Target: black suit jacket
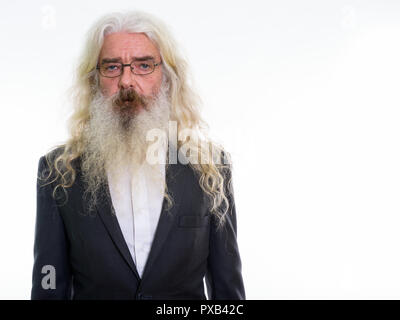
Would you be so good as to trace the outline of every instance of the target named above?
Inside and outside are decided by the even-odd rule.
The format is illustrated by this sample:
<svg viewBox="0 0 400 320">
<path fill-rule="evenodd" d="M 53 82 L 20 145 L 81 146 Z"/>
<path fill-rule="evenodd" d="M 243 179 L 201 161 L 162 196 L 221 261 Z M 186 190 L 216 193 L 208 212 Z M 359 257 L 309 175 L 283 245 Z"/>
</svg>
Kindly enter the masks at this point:
<svg viewBox="0 0 400 320">
<path fill-rule="evenodd" d="M 59 203 L 51 195 L 55 184 L 44 185 L 40 180 L 37 185 L 37 210 L 34 247 L 33 283 L 31 294 L 31 299 L 206 299 L 203 282 L 205 275 L 209 299 L 246 299 L 241 272 L 241 264 L 236 235 L 236 215 L 233 194 L 229 192 L 230 210 L 224 229 L 216 231 L 216 218 L 209 212 L 206 198 L 199 185 L 198 180 L 190 166 L 178 163 L 169 165 L 166 172 L 166 180 L 169 192 L 174 200 L 174 206 L 168 211 L 165 198 L 150 252 L 141 278 L 140 278 L 125 241 L 116 216 L 111 214 L 113 209 L 111 200 L 105 188 L 99 192 L 100 200 L 94 212 L 87 212 L 86 203 L 82 197 L 84 191 L 79 165 L 76 166 L 77 176 L 74 185 L 67 189 L 68 197 L 66 204 Z M 55 288 L 44 289 L 42 283 L 49 272 L 42 268 L 47 265 L 53 266 L 55 271 Z M 39 176 L 48 169 L 45 157 L 41 157 L 38 170 Z"/>
</svg>

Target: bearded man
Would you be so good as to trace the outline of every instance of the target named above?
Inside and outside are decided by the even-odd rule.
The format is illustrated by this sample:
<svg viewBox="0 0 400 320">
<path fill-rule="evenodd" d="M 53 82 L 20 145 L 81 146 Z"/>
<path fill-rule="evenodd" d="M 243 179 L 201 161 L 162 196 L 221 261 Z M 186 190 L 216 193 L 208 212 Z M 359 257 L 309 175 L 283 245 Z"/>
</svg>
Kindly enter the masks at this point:
<svg viewBox="0 0 400 320">
<path fill-rule="evenodd" d="M 198 100 L 189 84 L 186 63 L 177 50 L 175 42 L 164 24 L 153 16 L 138 12 L 111 14 L 103 17 L 89 31 L 85 48 L 78 67 L 74 89 L 74 111 L 70 119 L 70 138 L 39 159 L 37 194 L 37 210 L 35 234 L 32 299 L 207 299 L 234 299 L 246 299 L 241 272 L 241 263 L 236 236 L 237 224 L 228 154 L 218 145 L 207 138 L 198 108 Z"/>
</svg>

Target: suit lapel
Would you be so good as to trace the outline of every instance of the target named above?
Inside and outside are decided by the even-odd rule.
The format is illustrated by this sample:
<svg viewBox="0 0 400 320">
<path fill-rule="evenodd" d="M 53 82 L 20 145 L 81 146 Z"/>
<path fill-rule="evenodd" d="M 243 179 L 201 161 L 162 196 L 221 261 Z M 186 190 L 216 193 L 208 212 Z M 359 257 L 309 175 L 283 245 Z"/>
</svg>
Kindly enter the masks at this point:
<svg viewBox="0 0 400 320">
<path fill-rule="evenodd" d="M 169 233 L 181 206 L 182 193 L 186 189 L 184 184 L 186 180 L 184 176 L 185 166 L 179 163 L 175 164 L 168 164 L 166 172 L 166 182 L 169 193 L 173 200 L 173 206 L 168 211 L 168 203 L 164 197 L 160 217 L 157 226 L 151 249 L 142 275 L 142 280 L 146 277 L 160 252 L 165 241 Z M 108 183 L 99 191 L 99 200 L 96 206 L 100 217 L 104 224 L 112 240 L 125 260 L 133 271 L 136 277 L 141 280 L 124 238 L 116 216 L 111 214 L 114 210 L 108 190 Z"/>
<path fill-rule="evenodd" d="M 108 184 L 102 188 L 99 193 L 100 198 L 97 205 L 97 209 L 100 217 L 104 224 L 112 240 L 127 263 L 134 273 L 136 277 L 140 280 L 138 272 L 134 263 L 128 247 L 126 243 L 124 238 L 116 216 L 113 212 L 115 213 L 111 200 L 109 193 L 105 188 L 108 188 Z"/>
<path fill-rule="evenodd" d="M 166 199 L 164 198 L 161 211 L 160 216 L 154 237 L 149 255 L 146 262 L 142 276 L 143 281 L 149 273 L 162 249 L 163 246 L 169 234 L 181 207 L 181 203 L 185 189 L 185 182 L 188 182 L 185 178 L 185 166 L 179 163 L 175 164 L 169 164 L 166 171 L 166 182 L 169 194 L 173 200 L 173 206 L 168 211 L 168 204 Z"/>
</svg>

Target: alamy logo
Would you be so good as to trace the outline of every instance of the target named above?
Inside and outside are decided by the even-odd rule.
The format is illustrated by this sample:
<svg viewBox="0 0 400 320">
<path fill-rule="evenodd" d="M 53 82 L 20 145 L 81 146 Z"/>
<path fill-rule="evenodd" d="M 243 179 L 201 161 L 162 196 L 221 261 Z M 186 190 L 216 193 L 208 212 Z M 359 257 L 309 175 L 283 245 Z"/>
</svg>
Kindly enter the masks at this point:
<svg viewBox="0 0 400 320">
<path fill-rule="evenodd" d="M 56 271 L 54 266 L 50 265 L 44 265 L 42 268 L 41 272 L 42 274 L 46 274 L 42 279 L 41 284 L 43 289 L 47 290 L 50 289 L 56 289 Z"/>
</svg>

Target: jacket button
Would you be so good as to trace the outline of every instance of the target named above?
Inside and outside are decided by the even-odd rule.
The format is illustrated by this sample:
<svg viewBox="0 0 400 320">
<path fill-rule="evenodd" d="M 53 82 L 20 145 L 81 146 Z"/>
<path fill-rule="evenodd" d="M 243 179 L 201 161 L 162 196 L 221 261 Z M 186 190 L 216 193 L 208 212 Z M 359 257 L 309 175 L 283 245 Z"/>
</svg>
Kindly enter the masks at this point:
<svg viewBox="0 0 400 320">
<path fill-rule="evenodd" d="M 141 292 L 138 292 L 137 295 L 137 299 L 140 300 L 151 300 L 153 298 L 152 295 L 146 295 Z"/>
</svg>

